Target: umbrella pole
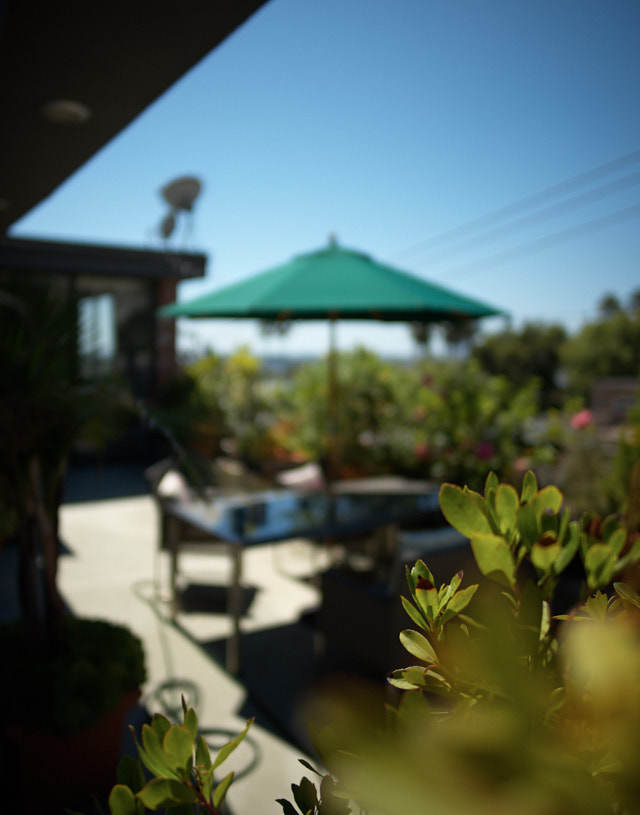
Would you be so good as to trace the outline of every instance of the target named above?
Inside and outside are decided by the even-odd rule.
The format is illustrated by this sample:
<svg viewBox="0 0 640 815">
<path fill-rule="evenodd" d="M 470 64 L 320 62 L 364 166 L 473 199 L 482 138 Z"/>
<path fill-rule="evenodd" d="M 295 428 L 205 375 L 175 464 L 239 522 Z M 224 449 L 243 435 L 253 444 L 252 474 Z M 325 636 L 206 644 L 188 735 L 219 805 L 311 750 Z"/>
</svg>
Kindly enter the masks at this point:
<svg viewBox="0 0 640 815">
<path fill-rule="evenodd" d="M 327 479 L 330 484 L 337 479 L 339 460 L 337 425 L 338 386 L 336 344 L 336 317 L 330 317 L 329 329 L 330 328 L 328 364 L 328 400 L 327 449 Z"/>
</svg>

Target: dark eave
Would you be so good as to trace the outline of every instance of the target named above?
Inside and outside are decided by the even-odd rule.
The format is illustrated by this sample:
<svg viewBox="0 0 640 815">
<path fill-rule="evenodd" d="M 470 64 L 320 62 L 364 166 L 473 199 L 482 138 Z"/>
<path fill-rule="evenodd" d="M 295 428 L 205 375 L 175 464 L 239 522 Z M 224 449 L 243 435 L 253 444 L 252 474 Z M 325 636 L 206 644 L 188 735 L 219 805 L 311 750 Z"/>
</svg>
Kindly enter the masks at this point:
<svg viewBox="0 0 640 815">
<path fill-rule="evenodd" d="M 205 276 L 207 255 L 124 248 L 98 245 L 69 243 L 0 237 L 0 272 L 41 273 L 101 276 L 127 276 L 151 278 L 171 278 L 179 280 Z"/>
<path fill-rule="evenodd" d="M 150 3 L 137 0 L 113 0 L 92 2 L 85 0 L 0 0 L 0 234 L 43 200 L 189 70 L 260 8 L 266 0 L 156 0 Z M 76 124 L 56 124 L 43 116 L 43 106 L 60 99 L 80 102 L 91 114 L 85 122 Z"/>
</svg>

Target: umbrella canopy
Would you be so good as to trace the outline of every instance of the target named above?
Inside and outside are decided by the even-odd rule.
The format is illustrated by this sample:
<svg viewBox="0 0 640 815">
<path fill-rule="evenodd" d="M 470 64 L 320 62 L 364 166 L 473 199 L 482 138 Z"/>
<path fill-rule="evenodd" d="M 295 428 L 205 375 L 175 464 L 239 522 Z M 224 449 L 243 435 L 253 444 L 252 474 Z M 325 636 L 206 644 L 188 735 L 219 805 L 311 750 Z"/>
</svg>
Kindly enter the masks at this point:
<svg viewBox="0 0 640 815">
<path fill-rule="evenodd" d="M 456 321 L 502 314 L 494 307 L 425 281 L 415 276 L 380 263 L 365 254 L 340 247 L 333 242 L 326 249 L 298 256 L 286 263 L 229 286 L 184 303 L 177 303 L 161 308 L 160 315 L 167 317 L 205 317 L 277 320 L 305 320 L 332 319 L 425 322 L 448 320 Z"/>
<path fill-rule="evenodd" d="M 176 303 L 160 308 L 160 315 L 166 317 L 217 318 L 238 318 L 276 321 L 328 319 L 331 327 L 328 363 L 328 410 L 329 416 L 327 462 L 329 481 L 337 470 L 338 451 L 337 422 L 338 387 L 335 354 L 335 324 L 338 319 L 425 323 L 441 321 L 465 322 L 471 319 L 499 315 L 504 312 L 482 302 L 466 297 L 374 260 L 368 255 L 341 247 L 333 239 L 327 248 L 298 256 L 286 263 L 224 288 L 183 303 Z"/>
</svg>

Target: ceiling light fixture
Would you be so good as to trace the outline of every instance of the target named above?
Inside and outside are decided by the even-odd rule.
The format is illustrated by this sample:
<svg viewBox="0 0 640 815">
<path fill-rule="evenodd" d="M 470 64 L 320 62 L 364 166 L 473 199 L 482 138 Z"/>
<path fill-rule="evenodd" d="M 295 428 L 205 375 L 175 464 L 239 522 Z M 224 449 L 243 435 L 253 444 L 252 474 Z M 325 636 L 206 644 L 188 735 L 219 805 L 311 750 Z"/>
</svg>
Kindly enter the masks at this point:
<svg viewBox="0 0 640 815">
<path fill-rule="evenodd" d="M 51 101 L 44 105 L 41 112 L 45 119 L 53 123 L 63 125 L 72 125 L 81 124 L 87 121 L 91 116 L 91 111 L 86 105 L 74 100 L 60 99 Z"/>
</svg>

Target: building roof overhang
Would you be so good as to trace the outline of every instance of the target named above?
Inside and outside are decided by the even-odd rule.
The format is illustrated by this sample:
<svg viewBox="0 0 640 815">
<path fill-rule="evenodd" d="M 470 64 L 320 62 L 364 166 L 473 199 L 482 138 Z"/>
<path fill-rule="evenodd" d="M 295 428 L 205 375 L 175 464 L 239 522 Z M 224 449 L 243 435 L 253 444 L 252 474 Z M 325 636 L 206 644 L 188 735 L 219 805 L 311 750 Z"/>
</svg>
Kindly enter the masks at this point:
<svg viewBox="0 0 640 815">
<path fill-rule="evenodd" d="M 0 237 L 0 272 L 39 273 L 64 275 L 123 276 L 150 278 L 168 278 L 180 280 L 205 276 L 207 256 L 199 253 L 183 253 L 88 244 L 69 243 L 5 237 Z"/>
<path fill-rule="evenodd" d="M 51 3 L 38 0 L 7 0 L 0 4 L 0 212 L 0 235 L 49 195 L 76 170 L 119 133 L 165 91 L 260 8 L 266 0 L 184 0 L 180 3 L 159 0 L 149 3 L 114 0 L 96 3 L 85 0 L 60 0 Z M 52 102 L 69 103 L 51 107 Z"/>
</svg>

